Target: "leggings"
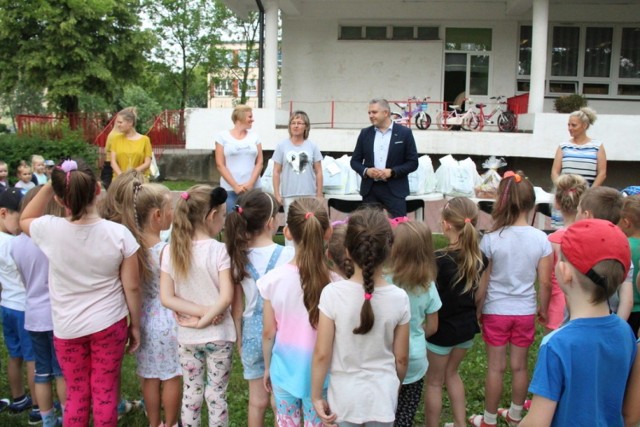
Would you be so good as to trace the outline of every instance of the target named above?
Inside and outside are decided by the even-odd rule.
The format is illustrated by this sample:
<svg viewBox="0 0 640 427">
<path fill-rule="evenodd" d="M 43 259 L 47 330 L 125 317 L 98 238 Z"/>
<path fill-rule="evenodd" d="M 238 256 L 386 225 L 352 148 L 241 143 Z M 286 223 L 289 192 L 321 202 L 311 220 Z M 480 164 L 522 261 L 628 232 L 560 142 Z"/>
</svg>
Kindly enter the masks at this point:
<svg viewBox="0 0 640 427">
<path fill-rule="evenodd" d="M 418 406 L 421 401 L 424 379 L 421 379 L 417 381 L 409 384 L 403 384 L 400 389 L 398 400 L 398 404 L 396 412 L 395 427 L 412 427 L 414 424 L 414 419 Z"/>
<path fill-rule="evenodd" d="M 119 395 L 120 373 L 128 332 L 126 318 L 123 319 L 103 330 L 86 336 L 72 339 L 63 339 L 54 337 L 54 345 L 60 366 L 67 385 L 67 400 L 64 413 L 64 426 L 88 426 L 91 406 L 93 415 L 93 425 L 102 427 L 117 426 L 117 406 L 119 402 Z"/>
<path fill-rule="evenodd" d="M 233 346 L 233 342 L 211 342 L 202 344 L 179 344 L 180 361 L 183 371 L 183 393 L 181 419 L 184 427 L 200 426 L 202 401 L 206 399 L 208 410 L 209 427 L 227 427 L 229 419 L 226 398 L 226 392 L 230 376 Z"/>
</svg>

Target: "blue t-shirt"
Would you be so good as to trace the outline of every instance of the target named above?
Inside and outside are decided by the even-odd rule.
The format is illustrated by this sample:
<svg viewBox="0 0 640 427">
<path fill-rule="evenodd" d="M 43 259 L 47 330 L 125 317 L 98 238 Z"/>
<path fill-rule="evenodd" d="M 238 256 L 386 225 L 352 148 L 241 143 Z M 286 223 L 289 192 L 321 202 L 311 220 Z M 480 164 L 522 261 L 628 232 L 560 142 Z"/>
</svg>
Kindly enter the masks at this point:
<svg viewBox="0 0 640 427">
<path fill-rule="evenodd" d="M 543 338 L 529 391 L 558 403 L 552 422 L 552 426 L 623 426 L 622 405 L 627 379 L 635 358 L 637 349 L 635 337 L 630 327 L 616 315 L 610 315 L 605 317 L 576 319 Z"/>
</svg>

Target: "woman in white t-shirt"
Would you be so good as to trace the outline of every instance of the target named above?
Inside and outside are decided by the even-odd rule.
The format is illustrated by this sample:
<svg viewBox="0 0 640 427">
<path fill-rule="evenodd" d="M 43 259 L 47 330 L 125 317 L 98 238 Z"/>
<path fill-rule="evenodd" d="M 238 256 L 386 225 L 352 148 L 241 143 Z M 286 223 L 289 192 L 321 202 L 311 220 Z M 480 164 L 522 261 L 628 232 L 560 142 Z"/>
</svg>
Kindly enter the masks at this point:
<svg viewBox="0 0 640 427">
<path fill-rule="evenodd" d="M 94 201 L 101 188 L 91 168 L 79 161 L 67 160 L 53 170 L 51 179 L 24 210 L 20 222 L 22 228 L 48 257 L 50 268 L 49 283 L 54 333 L 54 344 L 62 372 L 68 387 L 63 421 L 65 425 L 88 425 L 92 413 L 94 425 L 116 425 L 119 396 L 120 370 L 126 343 L 129 337 L 129 352 L 135 351 L 139 345 L 140 304 L 139 275 L 137 253 L 139 246 L 131 232 L 125 226 L 100 218 Z M 43 214 L 47 204 L 55 194 L 56 199 L 71 213 L 69 218 L 61 218 Z"/>
<path fill-rule="evenodd" d="M 356 212 L 350 217 L 345 240 L 345 247 L 354 265 L 354 273 L 350 279 L 328 284 L 322 291 L 319 306 L 320 313 L 313 359 L 311 395 L 315 410 L 325 425 L 348 423 L 358 425 L 373 423 L 380 427 L 390 427 L 394 424 L 399 388 L 406 374 L 409 361 L 410 309 L 409 297 L 405 291 L 387 282 L 383 274 L 383 266 L 390 253 L 393 235 L 388 219 L 382 211 L 370 208 Z M 328 400 L 323 399 L 322 390 L 328 372 L 329 376 Z"/>
<path fill-rule="evenodd" d="M 232 211 L 239 195 L 251 189 L 260 187 L 260 175 L 263 165 L 263 159 L 262 146 L 257 134 L 251 130 L 254 119 L 251 107 L 244 105 L 237 105 L 230 116 L 235 126 L 230 130 L 222 132 L 216 136 L 215 145 L 215 158 L 216 166 L 221 176 L 220 183 L 221 187 L 227 190 L 227 213 Z"/>
</svg>

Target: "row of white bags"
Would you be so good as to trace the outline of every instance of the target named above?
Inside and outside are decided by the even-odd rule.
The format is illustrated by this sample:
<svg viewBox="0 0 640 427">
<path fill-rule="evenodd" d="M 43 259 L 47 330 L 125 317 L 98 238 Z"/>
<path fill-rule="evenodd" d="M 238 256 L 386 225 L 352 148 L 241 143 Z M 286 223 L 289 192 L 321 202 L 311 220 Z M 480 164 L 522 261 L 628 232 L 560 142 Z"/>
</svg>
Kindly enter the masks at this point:
<svg viewBox="0 0 640 427">
<path fill-rule="evenodd" d="M 419 168 L 409 175 L 410 194 L 426 194 L 437 192 L 447 195 L 472 197 L 476 196 L 473 188 L 482 182 L 481 178 L 476 169 L 475 163 L 469 158 L 457 162 L 451 155 L 440 158 L 440 167 L 434 172 L 432 161 L 428 155 L 424 155 L 419 158 Z M 337 159 L 330 156 L 325 156 L 322 161 L 323 181 L 323 190 L 325 194 L 337 195 L 358 194 L 362 178 L 350 167 L 351 156 L 345 155 Z M 271 158 L 261 179 L 262 189 L 268 192 L 273 192 L 273 161 Z"/>
</svg>

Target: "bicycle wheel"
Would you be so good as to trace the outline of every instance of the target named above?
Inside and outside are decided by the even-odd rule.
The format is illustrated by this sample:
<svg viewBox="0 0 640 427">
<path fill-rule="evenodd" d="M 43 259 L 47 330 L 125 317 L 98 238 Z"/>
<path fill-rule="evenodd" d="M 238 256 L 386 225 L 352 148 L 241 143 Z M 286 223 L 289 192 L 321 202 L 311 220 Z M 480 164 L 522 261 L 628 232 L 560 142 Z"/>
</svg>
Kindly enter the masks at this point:
<svg viewBox="0 0 640 427">
<path fill-rule="evenodd" d="M 516 118 L 515 114 L 509 111 L 505 111 L 498 118 L 497 123 L 498 127 L 501 132 L 514 132 L 516 127 Z"/>
<path fill-rule="evenodd" d="M 413 118 L 416 125 L 418 129 L 422 130 L 426 130 L 430 127 L 431 123 L 431 118 L 428 114 L 423 111 L 422 112 L 416 113 Z"/>
<path fill-rule="evenodd" d="M 475 112 L 470 112 L 463 120 L 462 129 L 468 131 L 481 131 L 484 127 L 479 116 Z"/>
<path fill-rule="evenodd" d="M 442 111 L 437 114 L 436 119 L 436 123 L 437 127 L 441 130 L 449 130 L 453 127 L 452 126 L 451 124 L 446 123 L 447 119 L 451 116 L 451 113 L 447 111 Z"/>
<path fill-rule="evenodd" d="M 393 112 L 391 113 L 390 114 L 390 119 L 394 122 L 401 124 L 402 124 L 402 115 L 398 113 Z"/>
</svg>

